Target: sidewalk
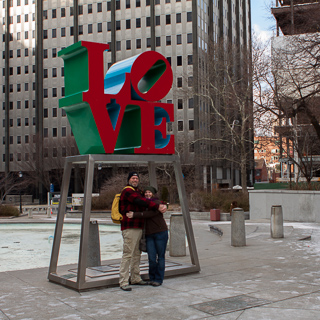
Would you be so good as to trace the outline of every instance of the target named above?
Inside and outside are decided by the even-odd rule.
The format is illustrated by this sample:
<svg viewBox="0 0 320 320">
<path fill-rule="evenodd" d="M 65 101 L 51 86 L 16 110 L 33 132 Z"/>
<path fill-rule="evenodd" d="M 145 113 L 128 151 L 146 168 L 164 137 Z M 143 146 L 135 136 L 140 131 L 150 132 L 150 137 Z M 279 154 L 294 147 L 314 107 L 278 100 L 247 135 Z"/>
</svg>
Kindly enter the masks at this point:
<svg viewBox="0 0 320 320">
<path fill-rule="evenodd" d="M 320 319 L 320 272 L 319 268 L 320 256 L 320 224 L 300 223 L 285 223 L 285 239 L 270 239 L 270 225 L 268 221 L 246 221 L 246 229 L 247 247 L 231 247 L 230 222 L 218 222 L 199 220 L 193 220 L 193 225 L 201 269 L 198 273 L 166 279 L 161 287 L 133 287 L 133 291 L 125 292 L 116 287 L 99 289 L 80 293 L 47 281 L 48 268 L 4 272 L 0 273 L 0 320 L 9 319 L 66 319 L 70 320 L 115 319 L 223 319 L 229 320 L 292 319 Z M 209 223 L 218 227 L 224 232 L 222 237 L 209 230 Z"/>
</svg>

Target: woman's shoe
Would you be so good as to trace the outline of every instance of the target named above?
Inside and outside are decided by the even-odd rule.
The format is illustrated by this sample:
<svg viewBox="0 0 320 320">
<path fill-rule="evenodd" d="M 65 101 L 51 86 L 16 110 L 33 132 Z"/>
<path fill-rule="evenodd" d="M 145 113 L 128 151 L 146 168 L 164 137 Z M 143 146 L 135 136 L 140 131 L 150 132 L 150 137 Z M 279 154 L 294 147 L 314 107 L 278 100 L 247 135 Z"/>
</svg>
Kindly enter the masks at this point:
<svg viewBox="0 0 320 320">
<path fill-rule="evenodd" d="M 161 283 L 154 281 L 153 280 L 150 284 L 153 286 L 161 286 Z"/>
</svg>

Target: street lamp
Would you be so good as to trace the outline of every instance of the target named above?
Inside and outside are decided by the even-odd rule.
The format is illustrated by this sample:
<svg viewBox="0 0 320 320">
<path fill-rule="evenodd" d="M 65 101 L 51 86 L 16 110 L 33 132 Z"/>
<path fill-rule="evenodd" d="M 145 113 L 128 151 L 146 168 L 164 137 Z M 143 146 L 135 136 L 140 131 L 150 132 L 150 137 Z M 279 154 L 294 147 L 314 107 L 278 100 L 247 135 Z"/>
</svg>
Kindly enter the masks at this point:
<svg viewBox="0 0 320 320">
<path fill-rule="evenodd" d="M 19 189 L 20 206 L 20 213 L 22 213 L 22 206 L 21 191 L 21 186 Z M 18 173 L 20 180 L 23 176 L 23 173 L 20 171 L 19 170 L 19 175 Z"/>
<path fill-rule="evenodd" d="M 234 126 L 239 124 L 239 120 L 235 120 L 237 119 L 233 120 L 231 127 L 231 138 L 232 136 L 231 143 L 231 157 L 232 155 L 231 164 L 231 186 L 233 189 L 234 183 L 234 135 L 233 137 Z"/>
</svg>

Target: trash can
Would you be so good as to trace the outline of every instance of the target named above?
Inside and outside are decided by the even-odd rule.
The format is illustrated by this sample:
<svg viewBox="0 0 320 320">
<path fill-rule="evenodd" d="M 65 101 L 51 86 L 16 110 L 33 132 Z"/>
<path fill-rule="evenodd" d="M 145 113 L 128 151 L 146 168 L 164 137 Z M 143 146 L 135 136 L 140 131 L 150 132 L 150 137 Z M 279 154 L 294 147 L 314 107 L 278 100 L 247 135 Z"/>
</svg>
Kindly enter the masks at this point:
<svg viewBox="0 0 320 320">
<path fill-rule="evenodd" d="M 213 221 L 220 221 L 220 209 L 211 209 L 210 212 L 210 220 Z"/>
</svg>

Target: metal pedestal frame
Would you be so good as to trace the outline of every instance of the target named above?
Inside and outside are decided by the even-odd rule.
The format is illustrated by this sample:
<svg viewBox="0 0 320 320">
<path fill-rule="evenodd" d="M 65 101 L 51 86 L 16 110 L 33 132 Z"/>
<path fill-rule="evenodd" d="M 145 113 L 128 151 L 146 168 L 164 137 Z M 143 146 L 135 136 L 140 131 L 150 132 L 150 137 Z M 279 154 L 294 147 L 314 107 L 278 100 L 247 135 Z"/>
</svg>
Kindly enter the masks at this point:
<svg viewBox="0 0 320 320">
<path fill-rule="evenodd" d="M 172 164 L 174 168 L 178 191 L 185 227 L 191 261 L 190 264 L 171 262 L 171 268 L 166 268 L 165 276 L 170 276 L 196 272 L 200 271 L 200 267 L 190 216 L 186 193 L 181 169 L 180 158 L 176 155 L 120 155 L 90 154 L 77 156 L 67 157 L 65 163 L 60 199 L 50 263 L 48 277 L 49 280 L 80 291 L 81 290 L 105 286 L 116 285 L 119 281 L 119 276 L 114 272 L 110 275 L 94 277 L 88 277 L 88 273 L 92 272 L 86 265 L 87 261 L 91 204 L 92 193 L 95 163 L 108 164 L 144 164 L 148 165 L 150 185 L 157 186 L 156 175 L 156 164 L 165 163 Z M 75 268 L 75 275 L 70 277 L 70 274 L 62 273 L 57 273 L 57 267 L 66 205 L 72 167 L 79 164 L 86 166 L 86 171 L 84 189 L 84 200 L 83 207 L 78 264 Z M 116 260 L 110 261 L 113 265 L 118 264 Z"/>
</svg>

